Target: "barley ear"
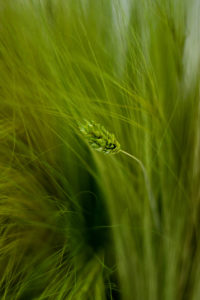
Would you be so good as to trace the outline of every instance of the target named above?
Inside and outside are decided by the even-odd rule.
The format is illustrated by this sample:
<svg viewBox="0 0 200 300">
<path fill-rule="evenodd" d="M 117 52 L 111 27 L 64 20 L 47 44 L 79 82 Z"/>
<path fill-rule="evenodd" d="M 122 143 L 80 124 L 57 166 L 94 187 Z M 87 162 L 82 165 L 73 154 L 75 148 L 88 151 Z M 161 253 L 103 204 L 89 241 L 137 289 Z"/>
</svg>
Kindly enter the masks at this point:
<svg viewBox="0 0 200 300">
<path fill-rule="evenodd" d="M 115 154 L 119 152 L 120 152 L 120 145 L 115 136 L 115 135 L 109 132 L 101 125 L 93 121 L 91 121 L 85 120 L 85 124 L 79 124 L 79 128 L 85 138 L 91 147 L 96 150 L 100 152 L 102 152 L 106 154 Z"/>
</svg>

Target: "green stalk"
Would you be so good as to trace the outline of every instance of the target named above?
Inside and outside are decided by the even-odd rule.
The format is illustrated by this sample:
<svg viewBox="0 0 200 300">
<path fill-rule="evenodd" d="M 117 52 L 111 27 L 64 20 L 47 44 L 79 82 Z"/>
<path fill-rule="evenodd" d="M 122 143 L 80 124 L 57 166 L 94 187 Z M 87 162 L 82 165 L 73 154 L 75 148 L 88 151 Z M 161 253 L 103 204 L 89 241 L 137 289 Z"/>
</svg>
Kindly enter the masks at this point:
<svg viewBox="0 0 200 300">
<path fill-rule="evenodd" d="M 160 223 L 159 218 L 157 213 L 156 204 L 155 198 L 153 193 L 152 190 L 149 178 L 145 167 L 141 160 L 140 160 L 131 154 L 123 150 L 118 151 L 120 152 L 131 158 L 137 162 L 140 166 L 142 170 L 144 178 L 146 189 L 148 196 L 151 209 L 155 225 L 158 230 L 160 227 Z"/>
</svg>

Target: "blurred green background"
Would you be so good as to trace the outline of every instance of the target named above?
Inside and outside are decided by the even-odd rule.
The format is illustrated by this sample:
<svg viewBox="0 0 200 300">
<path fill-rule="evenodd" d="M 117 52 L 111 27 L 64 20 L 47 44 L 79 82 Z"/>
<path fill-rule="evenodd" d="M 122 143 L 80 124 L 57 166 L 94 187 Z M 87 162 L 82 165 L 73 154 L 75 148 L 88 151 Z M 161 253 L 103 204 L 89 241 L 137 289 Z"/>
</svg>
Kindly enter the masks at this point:
<svg viewBox="0 0 200 300">
<path fill-rule="evenodd" d="M 0 300 L 7 300 L 60 300 L 64 299 L 87 300 L 200 300 L 200 235 L 199 222 L 200 200 L 199 168 L 200 152 L 200 98 L 199 94 L 200 38 L 200 6 L 198 0 L 143 0 L 139 1 L 99 0 L 30 0 L 26 1 L 0 0 L 0 233 Z M 101 124 L 109 131 L 115 134 L 123 149 L 141 160 L 146 169 L 156 203 L 156 211 L 160 221 L 160 228 L 155 227 L 141 169 L 137 162 L 121 153 L 109 156 L 93 151 L 82 137 L 77 125 L 85 119 L 92 120 Z"/>
</svg>

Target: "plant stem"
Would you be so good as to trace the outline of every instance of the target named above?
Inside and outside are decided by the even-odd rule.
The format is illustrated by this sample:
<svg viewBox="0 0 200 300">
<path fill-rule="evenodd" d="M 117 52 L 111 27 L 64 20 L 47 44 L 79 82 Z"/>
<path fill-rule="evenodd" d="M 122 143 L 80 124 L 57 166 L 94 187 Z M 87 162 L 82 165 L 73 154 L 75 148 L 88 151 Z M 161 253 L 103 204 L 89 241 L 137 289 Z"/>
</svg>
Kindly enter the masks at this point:
<svg viewBox="0 0 200 300">
<path fill-rule="evenodd" d="M 142 170 L 144 177 L 146 188 L 148 196 L 151 209 L 155 225 L 158 230 L 160 227 L 160 223 L 159 218 L 157 212 L 156 206 L 156 202 L 153 194 L 150 182 L 146 169 L 141 160 L 140 160 L 134 156 L 127 152 L 123 150 L 120 150 L 120 152 L 128 156 L 136 161 L 140 166 Z"/>
</svg>

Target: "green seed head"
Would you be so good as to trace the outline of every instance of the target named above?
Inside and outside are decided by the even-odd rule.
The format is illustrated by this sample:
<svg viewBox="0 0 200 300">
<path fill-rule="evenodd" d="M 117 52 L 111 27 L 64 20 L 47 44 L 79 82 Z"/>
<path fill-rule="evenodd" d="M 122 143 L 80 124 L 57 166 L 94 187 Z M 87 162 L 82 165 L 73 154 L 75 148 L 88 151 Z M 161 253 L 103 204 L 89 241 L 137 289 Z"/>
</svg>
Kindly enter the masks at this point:
<svg viewBox="0 0 200 300">
<path fill-rule="evenodd" d="M 80 130 L 92 148 L 100 152 L 102 152 L 106 154 L 115 154 L 119 152 L 120 150 L 120 145 L 118 141 L 116 140 L 115 135 L 108 132 L 104 127 L 99 124 L 92 121 L 85 120 L 85 124 L 80 124 L 79 127 Z"/>
</svg>

